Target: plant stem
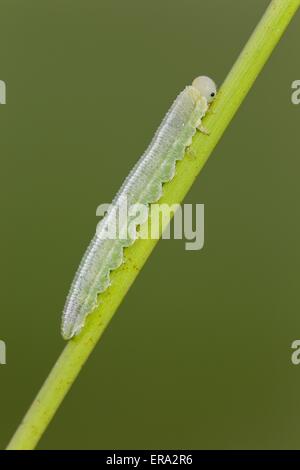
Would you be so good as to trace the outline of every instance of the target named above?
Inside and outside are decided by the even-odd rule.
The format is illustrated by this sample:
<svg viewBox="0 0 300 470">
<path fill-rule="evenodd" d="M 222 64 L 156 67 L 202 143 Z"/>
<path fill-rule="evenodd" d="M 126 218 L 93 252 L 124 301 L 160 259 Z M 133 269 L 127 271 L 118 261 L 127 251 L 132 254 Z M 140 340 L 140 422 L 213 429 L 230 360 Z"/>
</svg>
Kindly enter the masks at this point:
<svg viewBox="0 0 300 470">
<path fill-rule="evenodd" d="M 205 120 L 205 126 L 210 132 L 209 136 L 197 133 L 183 160 L 177 163 L 175 178 L 164 186 L 164 194 L 160 201 L 170 205 L 181 202 L 188 191 L 241 104 L 283 33 L 300 5 L 300 0 L 273 0 L 249 40 L 223 84 Z M 80 335 L 69 341 L 9 444 L 7 449 L 33 449 L 41 437 L 72 384 L 83 366 L 134 280 L 155 246 L 158 240 L 144 240 L 140 239 L 125 251 L 125 263 L 111 274 L 112 285 L 101 295 L 101 304 L 88 318 L 86 325 Z M 148 224 L 155 223 L 149 219 Z M 165 227 L 160 227 L 160 231 Z"/>
</svg>

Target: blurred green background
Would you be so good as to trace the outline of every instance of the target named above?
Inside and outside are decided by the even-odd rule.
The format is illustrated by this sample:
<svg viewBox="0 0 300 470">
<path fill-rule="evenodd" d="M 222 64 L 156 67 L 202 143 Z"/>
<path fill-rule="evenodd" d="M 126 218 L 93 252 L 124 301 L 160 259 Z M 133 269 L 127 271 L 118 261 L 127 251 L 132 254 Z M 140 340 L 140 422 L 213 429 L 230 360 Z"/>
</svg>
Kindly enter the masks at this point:
<svg viewBox="0 0 300 470">
<path fill-rule="evenodd" d="M 205 246 L 201 252 L 184 251 L 184 241 L 160 241 L 38 446 L 42 449 L 192 448 L 197 449 L 300 448 L 299 425 L 300 366 L 291 365 L 291 342 L 300 338 L 299 293 L 300 256 L 299 185 L 299 140 L 300 106 L 291 105 L 291 82 L 300 78 L 299 37 L 300 15 L 294 20 L 185 201 L 205 204 Z M 0 8 L 0 78 L 7 82 L 7 105 L 0 106 L 1 186 L 1 255 L 0 338 L 7 343 L 7 365 L 0 367 L 0 447 L 5 446 L 65 344 L 60 336 L 60 315 L 72 277 L 83 252 L 96 227 L 96 206 L 110 200 L 149 141 L 175 95 L 198 74 L 209 74 L 220 85 L 268 4 L 268 0 L 125 0 L 43 0 L 2 0 Z"/>
</svg>

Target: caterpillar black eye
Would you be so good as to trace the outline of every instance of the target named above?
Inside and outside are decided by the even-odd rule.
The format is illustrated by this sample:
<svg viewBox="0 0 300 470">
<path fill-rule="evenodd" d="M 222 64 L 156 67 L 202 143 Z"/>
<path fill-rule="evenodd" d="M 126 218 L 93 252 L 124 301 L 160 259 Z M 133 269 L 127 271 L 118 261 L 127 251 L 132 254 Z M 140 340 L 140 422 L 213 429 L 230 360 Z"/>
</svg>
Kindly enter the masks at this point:
<svg viewBox="0 0 300 470">
<path fill-rule="evenodd" d="M 212 79 L 206 76 L 199 76 L 193 81 L 192 86 L 197 89 L 204 98 L 206 98 L 207 102 L 208 103 L 209 103 L 214 99 L 215 95 L 216 95 L 217 89 L 216 85 Z"/>
</svg>

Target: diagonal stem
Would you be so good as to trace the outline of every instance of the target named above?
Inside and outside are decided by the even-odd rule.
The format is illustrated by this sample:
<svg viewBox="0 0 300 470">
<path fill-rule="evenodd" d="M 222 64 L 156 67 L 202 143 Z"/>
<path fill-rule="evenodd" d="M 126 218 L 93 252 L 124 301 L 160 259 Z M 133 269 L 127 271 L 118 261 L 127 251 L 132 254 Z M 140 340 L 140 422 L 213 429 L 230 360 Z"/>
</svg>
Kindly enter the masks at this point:
<svg viewBox="0 0 300 470">
<path fill-rule="evenodd" d="M 205 119 L 205 126 L 210 132 L 209 136 L 197 133 L 191 146 L 186 153 L 185 158 L 177 164 L 176 175 L 172 181 L 164 186 L 164 194 L 160 202 L 170 205 L 181 202 L 188 191 L 241 104 L 285 30 L 300 5 L 300 0 L 273 0 L 237 60 L 218 93 L 217 97 L 208 115 Z M 85 327 L 79 336 L 69 341 L 53 368 L 8 446 L 7 449 L 33 449 L 41 437 L 80 371 L 143 265 L 151 253 L 158 240 L 144 240 L 140 239 L 125 251 L 126 262 L 111 274 L 112 284 L 101 297 L 101 304 L 89 317 Z"/>
</svg>

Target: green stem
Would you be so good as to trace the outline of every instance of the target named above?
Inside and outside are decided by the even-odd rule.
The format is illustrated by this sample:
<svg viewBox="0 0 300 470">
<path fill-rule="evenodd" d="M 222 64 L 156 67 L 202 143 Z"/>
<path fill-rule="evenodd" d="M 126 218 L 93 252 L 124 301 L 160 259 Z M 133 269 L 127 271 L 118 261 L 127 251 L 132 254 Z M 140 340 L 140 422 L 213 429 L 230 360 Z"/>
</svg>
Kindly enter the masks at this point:
<svg viewBox="0 0 300 470">
<path fill-rule="evenodd" d="M 164 186 L 164 194 L 160 202 L 169 204 L 180 203 L 190 188 L 245 97 L 298 8 L 300 4 L 300 0 L 273 0 L 249 40 L 218 93 L 215 101 L 205 121 L 205 126 L 210 132 L 209 136 L 197 133 L 183 160 L 177 164 L 176 175 L 172 181 Z M 86 326 L 78 337 L 69 341 L 9 444 L 7 449 L 33 449 L 39 440 L 99 339 L 140 270 L 156 245 L 157 240 L 140 240 L 127 249 L 125 254 L 126 260 L 123 265 L 112 273 L 112 284 L 101 297 L 101 305 L 89 316 Z"/>
</svg>

